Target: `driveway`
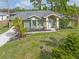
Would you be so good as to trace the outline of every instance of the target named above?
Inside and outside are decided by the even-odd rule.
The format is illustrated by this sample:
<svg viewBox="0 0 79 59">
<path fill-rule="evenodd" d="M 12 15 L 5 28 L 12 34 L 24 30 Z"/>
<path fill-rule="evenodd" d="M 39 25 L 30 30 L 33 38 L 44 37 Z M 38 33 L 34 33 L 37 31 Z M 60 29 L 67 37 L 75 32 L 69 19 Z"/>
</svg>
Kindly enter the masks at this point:
<svg viewBox="0 0 79 59">
<path fill-rule="evenodd" d="M 15 34 L 14 27 L 11 28 L 11 29 L 6 32 L 2 34 L 0 34 L 0 47 L 4 45 L 6 43 L 13 37 L 15 36 Z"/>
</svg>

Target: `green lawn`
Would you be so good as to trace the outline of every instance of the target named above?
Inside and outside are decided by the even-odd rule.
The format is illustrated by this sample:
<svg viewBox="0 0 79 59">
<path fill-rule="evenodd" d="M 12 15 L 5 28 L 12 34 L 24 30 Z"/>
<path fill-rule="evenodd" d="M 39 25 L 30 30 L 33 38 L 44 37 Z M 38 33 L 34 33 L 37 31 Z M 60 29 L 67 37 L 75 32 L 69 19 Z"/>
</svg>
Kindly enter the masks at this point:
<svg viewBox="0 0 79 59">
<path fill-rule="evenodd" d="M 6 26 L 1 25 L 3 26 L 1 26 L 0 24 L 0 34 L 6 32 L 9 28 Z"/>
<path fill-rule="evenodd" d="M 40 42 L 43 40 L 44 41 L 45 40 L 49 40 L 49 37 L 57 37 L 55 38 L 60 39 L 64 37 L 72 31 L 78 32 L 79 30 L 71 29 L 64 29 L 66 30 L 63 29 L 57 32 L 49 33 L 42 33 L 27 35 L 26 37 L 22 38 L 19 40 L 17 40 L 11 41 L 6 44 L 2 47 L 0 49 L 0 59 L 47 59 L 45 58 L 50 59 L 46 57 L 49 57 L 47 56 L 46 55 L 46 54 L 42 56 L 41 57 L 41 53 L 40 46 L 46 45 L 46 42 Z M 48 50 L 49 49 L 53 48 L 51 46 L 47 46 Z"/>
</svg>

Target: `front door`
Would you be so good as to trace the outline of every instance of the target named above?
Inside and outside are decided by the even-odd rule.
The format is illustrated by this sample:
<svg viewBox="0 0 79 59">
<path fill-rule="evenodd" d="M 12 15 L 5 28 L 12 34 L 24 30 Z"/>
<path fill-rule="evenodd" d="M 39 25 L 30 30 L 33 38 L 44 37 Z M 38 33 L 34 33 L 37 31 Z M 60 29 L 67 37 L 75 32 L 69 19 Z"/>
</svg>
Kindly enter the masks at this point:
<svg viewBox="0 0 79 59">
<path fill-rule="evenodd" d="M 36 20 L 32 20 L 31 27 L 31 29 L 35 30 L 36 28 Z"/>
<path fill-rule="evenodd" d="M 24 27 L 28 30 L 30 30 L 30 21 L 25 21 L 24 23 Z"/>
</svg>

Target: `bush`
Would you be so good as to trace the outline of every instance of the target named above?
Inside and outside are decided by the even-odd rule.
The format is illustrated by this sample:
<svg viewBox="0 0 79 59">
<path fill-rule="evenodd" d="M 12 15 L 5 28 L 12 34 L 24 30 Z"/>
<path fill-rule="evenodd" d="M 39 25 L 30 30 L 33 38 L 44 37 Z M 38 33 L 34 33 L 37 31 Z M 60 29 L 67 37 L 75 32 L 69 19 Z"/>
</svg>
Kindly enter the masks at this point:
<svg viewBox="0 0 79 59">
<path fill-rule="evenodd" d="M 65 38 L 64 39 L 63 45 L 62 43 L 60 46 L 60 48 L 68 54 L 71 54 L 76 57 L 79 57 L 78 54 L 79 56 L 79 34 L 77 33 L 73 33 L 69 35 Z"/>
<path fill-rule="evenodd" d="M 60 44 L 58 48 L 53 48 L 52 51 L 52 55 L 54 59 L 79 59 L 79 34 L 77 33 L 73 33 L 69 34 L 66 38 L 64 38 L 62 43 Z"/>
<path fill-rule="evenodd" d="M 65 51 L 63 52 L 64 51 L 58 48 L 53 48 L 52 51 L 52 59 L 77 59 L 75 57 L 70 54 L 66 54 Z"/>
<path fill-rule="evenodd" d="M 70 20 L 68 19 L 64 19 L 60 21 L 60 27 L 63 28 L 68 28 L 68 27 Z"/>
</svg>

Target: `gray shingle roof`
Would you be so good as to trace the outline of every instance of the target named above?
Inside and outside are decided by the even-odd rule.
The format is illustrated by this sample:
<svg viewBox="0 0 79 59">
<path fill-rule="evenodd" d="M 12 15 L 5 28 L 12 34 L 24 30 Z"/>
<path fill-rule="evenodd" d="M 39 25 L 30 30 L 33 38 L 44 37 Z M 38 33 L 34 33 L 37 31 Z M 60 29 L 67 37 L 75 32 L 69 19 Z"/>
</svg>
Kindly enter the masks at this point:
<svg viewBox="0 0 79 59">
<path fill-rule="evenodd" d="M 3 16 L 8 15 L 8 14 L 4 12 L 0 12 L 0 16 Z"/>
<path fill-rule="evenodd" d="M 29 17 L 34 16 L 41 17 L 39 18 L 44 17 L 44 18 L 47 17 L 48 15 L 52 15 L 51 14 L 58 17 L 62 17 L 62 15 L 61 14 L 57 14 L 51 11 L 29 11 L 25 12 L 18 12 L 14 13 L 17 14 L 13 17 L 20 17 L 24 20 L 27 20 Z"/>
</svg>

